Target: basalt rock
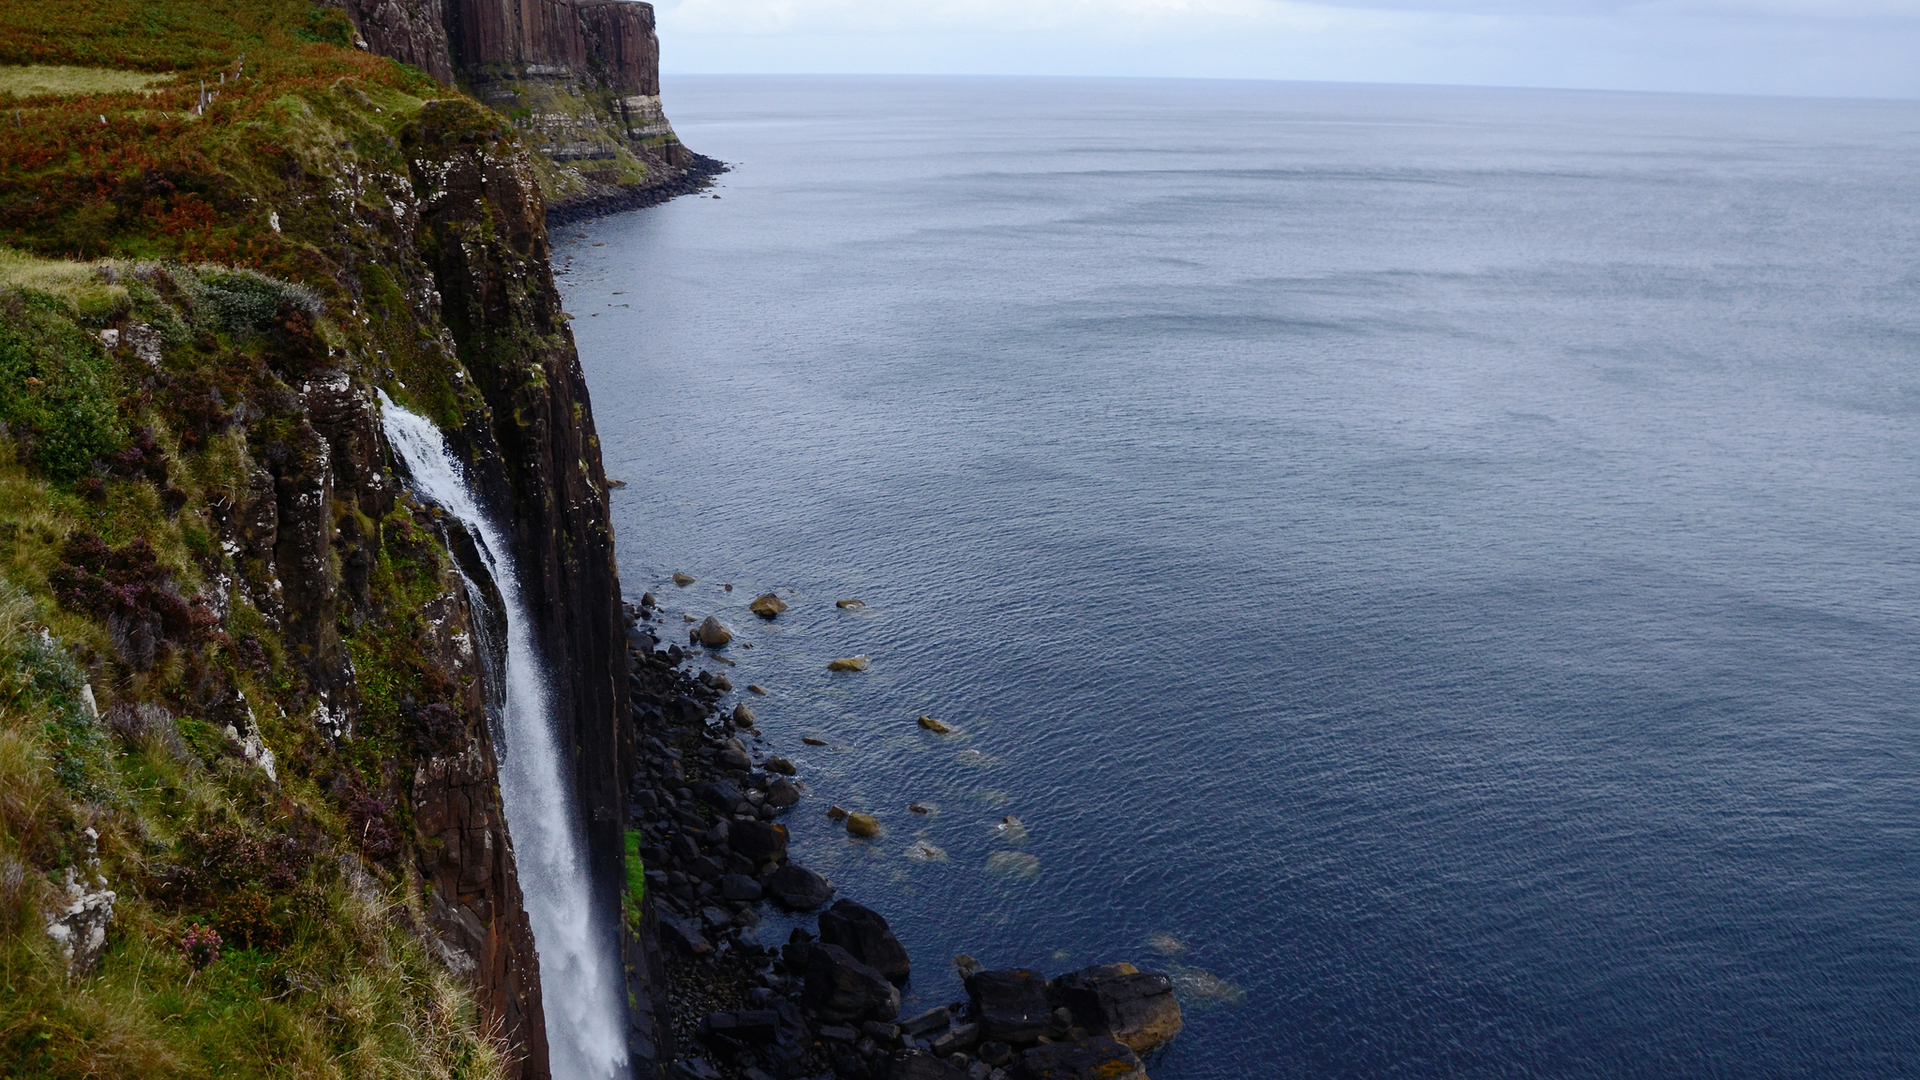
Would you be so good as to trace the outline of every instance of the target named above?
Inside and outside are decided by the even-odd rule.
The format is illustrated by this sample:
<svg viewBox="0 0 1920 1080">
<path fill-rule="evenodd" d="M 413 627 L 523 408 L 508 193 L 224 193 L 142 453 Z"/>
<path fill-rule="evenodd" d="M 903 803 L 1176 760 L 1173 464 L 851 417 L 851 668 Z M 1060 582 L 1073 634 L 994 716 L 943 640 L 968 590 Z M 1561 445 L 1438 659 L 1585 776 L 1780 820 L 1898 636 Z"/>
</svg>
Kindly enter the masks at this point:
<svg viewBox="0 0 1920 1080">
<path fill-rule="evenodd" d="M 1054 979 L 1050 987 L 1051 998 L 1071 1011 L 1075 1023 L 1091 1032 L 1109 1035 L 1138 1053 L 1147 1053 L 1172 1040 L 1183 1028 L 1182 1014 L 1169 977 L 1163 974 L 1139 972 L 1132 964 L 1117 963 L 1087 968 Z"/>
<path fill-rule="evenodd" d="M 817 941 L 807 950 L 807 966 L 802 1001 L 808 1007 L 828 1022 L 867 1019 L 886 1021 L 898 1015 L 900 1000 L 899 991 L 885 976 L 857 959 L 842 947 Z"/>
<path fill-rule="evenodd" d="M 778 869 L 766 880 L 765 889 L 768 895 L 783 907 L 796 911 L 812 911 L 827 903 L 834 895 L 834 888 L 824 877 L 797 864 L 789 862 Z"/>
<path fill-rule="evenodd" d="M 1080 1041 L 1053 1043 L 1032 1048 L 1020 1055 L 1012 1074 L 1016 1080 L 1149 1080 L 1137 1055 L 1125 1045 L 1108 1036 L 1094 1036 Z"/>
<path fill-rule="evenodd" d="M 862 962 L 878 971 L 896 984 L 904 983 L 910 974 L 910 962 L 907 952 L 881 915 L 851 900 L 839 900 L 819 918 L 820 941 L 844 948 Z"/>
<path fill-rule="evenodd" d="M 1036 972 L 1025 969 L 979 971 L 965 980 L 972 1007 L 972 1015 L 980 1022 L 984 1038 L 1019 1046 L 1033 1043 L 1048 1032 L 1053 1020 L 1046 979 Z"/>
</svg>

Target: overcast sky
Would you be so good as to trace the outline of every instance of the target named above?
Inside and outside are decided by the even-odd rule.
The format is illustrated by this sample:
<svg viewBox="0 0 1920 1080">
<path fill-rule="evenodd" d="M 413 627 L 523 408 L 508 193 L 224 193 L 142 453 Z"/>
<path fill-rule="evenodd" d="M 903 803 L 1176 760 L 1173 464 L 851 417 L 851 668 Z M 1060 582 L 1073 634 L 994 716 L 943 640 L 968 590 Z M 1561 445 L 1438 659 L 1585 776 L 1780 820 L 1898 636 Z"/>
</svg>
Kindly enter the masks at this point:
<svg viewBox="0 0 1920 1080">
<path fill-rule="evenodd" d="M 667 72 L 935 73 L 1182 76 L 1920 98 L 1920 0 L 1317 0 L 666 0 L 655 0 Z"/>
</svg>

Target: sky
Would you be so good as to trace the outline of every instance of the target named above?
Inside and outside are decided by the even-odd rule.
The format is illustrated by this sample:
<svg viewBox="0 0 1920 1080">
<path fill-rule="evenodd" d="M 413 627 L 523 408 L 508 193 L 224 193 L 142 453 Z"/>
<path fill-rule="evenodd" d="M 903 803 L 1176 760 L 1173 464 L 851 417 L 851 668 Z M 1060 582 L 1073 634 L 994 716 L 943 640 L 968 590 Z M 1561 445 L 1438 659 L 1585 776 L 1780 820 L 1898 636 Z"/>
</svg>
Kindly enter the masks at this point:
<svg viewBox="0 0 1920 1080">
<path fill-rule="evenodd" d="M 666 73 L 877 73 L 1069 75 L 1237 78 L 1920 99 L 1920 0 L 1283 0 L 655 0 Z"/>
</svg>

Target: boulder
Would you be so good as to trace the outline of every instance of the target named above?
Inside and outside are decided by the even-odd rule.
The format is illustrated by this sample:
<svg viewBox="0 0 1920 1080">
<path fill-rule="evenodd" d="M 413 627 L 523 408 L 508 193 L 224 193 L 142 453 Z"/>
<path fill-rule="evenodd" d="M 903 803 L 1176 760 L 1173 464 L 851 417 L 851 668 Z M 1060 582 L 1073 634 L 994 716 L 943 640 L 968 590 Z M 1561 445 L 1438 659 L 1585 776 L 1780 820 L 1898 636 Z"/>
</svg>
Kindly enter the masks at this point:
<svg viewBox="0 0 1920 1080">
<path fill-rule="evenodd" d="M 888 1062 L 887 1080 L 968 1080 L 967 1074 L 941 1058 L 918 1052 L 895 1053 Z"/>
<path fill-rule="evenodd" d="M 1055 979 L 1050 988 L 1052 999 L 1071 1011 L 1075 1024 L 1095 1033 L 1108 1035 L 1143 1055 L 1171 1041 L 1183 1029 L 1182 1013 L 1170 978 L 1165 974 L 1140 972 L 1132 964 L 1118 963 L 1083 969 Z"/>
<path fill-rule="evenodd" d="M 716 882 L 722 896 L 727 900 L 737 902 L 754 902 L 760 900 L 763 894 L 762 886 L 752 877 L 739 874 L 725 874 L 717 878 Z"/>
<path fill-rule="evenodd" d="M 790 760 L 779 756 L 772 756 L 766 759 L 764 766 L 768 772 L 790 776 L 795 775 L 797 769 Z"/>
<path fill-rule="evenodd" d="M 978 1043 L 980 1030 L 979 1025 L 974 1023 L 965 1023 L 956 1025 L 932 1039 L 931 1046 L 933 1052 L 943 1056 L 958 1052 L 965 1052 L 970 1050 Z"/>
<path fill-rule="evenodd" d="M 788 832 L 783 826 L 766 821 L 735 821 L 732 826 L 730 844 L 732 849 L 757 864 L 775 861 L 784 856 L 788 841 Z"/>
<path fill-rule="evenodd" d="M 675 940 L 697 955 L 703 955 L 712 951 L 712 946 L 701 932 L 697 925 L 667 910 L 659 909 L 657 913 L 658 922 L 663 932 L 662 937 L 669 940 Z"/>
<path fill-rule="evenodd" d="M 784 778 L 774 779 L 767 787 L 766 804 L 777 809 L 789 807 L 796 804 L 800 797 L 798 789 L 793 782 Z"/>
<path fill-rule="evenodd" d="M 692 575 L 681 572 L 677 572 L 672 575 L 672 580 L 677 586 L 684 587 L 695 582 L 696 578 Z"/>
<path fill-rule="evenodd" d="M 901 1022 L 899 1026 L 907 1034 L 914 1037 L 925 1037 L 931 1033 L 944 1030 L 951 1024 L 951 1010 L 945 1006 L 938 1006 Z"/>
<path fill-rule="evenodd" d="M 828 663 L 828 670 L 834 672 L 856 672 L 869 670 L 870 662 L 865 655 L 834 659 Z"/>
<path fill-rule="evenodd" d="M 824 877 L 797 864 L 789 862 L 773 872 L 764 885 L 765 892 L 782 907 L 796 911 L 813 911 L 831 900 L 836 890 Z"/>
<path fill-rule="evenodd" d="M 849 900 L 839 900 L 818 918 L 820 941 L 842 947 L 862 962 L 880 972 L 895 984 L 904 983 L 910 974 L 910 961 L 907 953 L 882 916 L 868 908 Z"/>
<path fill-rule="evenodd" d="M 876 818 L 872 815 L 859 812 L 854 812 L 846 814 L 846 829 L 849 834 L 858 838 L 870 838 L 879 835 L 880 827 Z"/>
<path fill-rule="evenodd" d="M 976 972 L 965 980 L 972 1007 L 972 1015 L 982 1026 L 982 1038 L 1017 1045 L 1032 1044 L 1047 1032 L 1052 1023 L 1052 1007 L 1047 998 L 1047 983 L 1042 975 L 1027 969 Z"/>
<path fill-rule="evenodd" d="M 727 645 L 732 639 L 732 632 L 714 616 L 708 616 L 692 633 L 693 639 L 700 644 L 715 648 Z"/>
<path fill-rule="evenodd" d="M 788 605 L 773 593 L 766 593 L 754 599 L 749 606 L 749 610 L 756 615 L 768 620 L 772 620 L 787 609 Z"/>
<path fill-rule="evenodd" d="M 700 799 L 714 809 L 722 813 L 731 813 L 734 807 L 745 801 L 744 796 L 734 784 L 725 780 L 719 780 L 702 785 L 698 793 Z"/>
<path fill-rule="evenodd" d="M 1016 1080 L 1149 1080 L 1136 1052 L 1109 1036 L 1097 1035 L 1080 1041 L 1052 1043 L 1035 1047 L 1022 1053 L 1011 1073 Z"/>
<path fill-rule="evenodd" d="M 898 1015 L 900 1000 L 899 991 L 885 976 L 857 959 L 843 947 L 817 941 L 808 950 L 802 1002 L 823 1019 L 832 1022 L 869 1018 L 886 1021 Z"/>
<path fill-rule="evenodd" d="M 736 727 L 743 728 L 751 728 L 757 719 L 755 714 L 748 705 L 743 702 L 737 704 L 732 712 L 732 719 Z"/>
</svg>

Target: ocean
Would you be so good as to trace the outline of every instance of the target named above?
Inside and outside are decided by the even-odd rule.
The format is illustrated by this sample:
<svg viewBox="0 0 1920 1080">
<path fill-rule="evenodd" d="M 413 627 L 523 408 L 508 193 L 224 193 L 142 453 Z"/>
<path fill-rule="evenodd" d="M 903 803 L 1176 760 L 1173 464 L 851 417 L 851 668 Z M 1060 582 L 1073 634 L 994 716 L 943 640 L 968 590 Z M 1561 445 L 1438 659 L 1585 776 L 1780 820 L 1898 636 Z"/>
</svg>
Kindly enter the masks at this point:
<svg viewBox="0 0 1920 1080">
<path fill-rule="evenodd" d="M 556 231 L 556 259 L 600 428 L 625 590 L 659 595 L 670 620 L 716 613 L 739 633 L 724 671 L 759 715 L 766 748 L 796 762 L 808 796 L 790 819 L 795 856 L 889 919 L 916 962 L 906 1010 L 963 999 L 953 956 L 1049 973 L 1119 959 L 1176 975 L 1187 1030 L 1148 1065 L 1156 1080 L 1292 1077 L 1887 1077 L 1920 1070 L 1920 103 L 1202 81 L 739 76 L 668 79 L 667 108 L 687 145 L 733 164 L 711 193 Z M 828 804 L 875 813 L 886 835 L 855 841 L 823 815 Z M 745 611 L 767 589 L 793 606 L 771 624 Z M 827 660 L 858 653 L 871 670 L 829 674 Z M 795 920 L 769 917 L 762 935 L 781 942 Z"/>
</svg>

